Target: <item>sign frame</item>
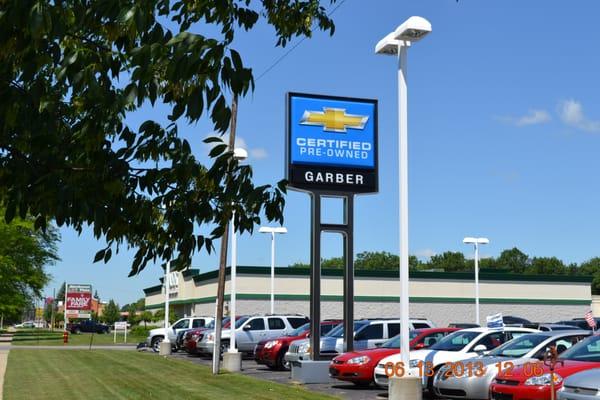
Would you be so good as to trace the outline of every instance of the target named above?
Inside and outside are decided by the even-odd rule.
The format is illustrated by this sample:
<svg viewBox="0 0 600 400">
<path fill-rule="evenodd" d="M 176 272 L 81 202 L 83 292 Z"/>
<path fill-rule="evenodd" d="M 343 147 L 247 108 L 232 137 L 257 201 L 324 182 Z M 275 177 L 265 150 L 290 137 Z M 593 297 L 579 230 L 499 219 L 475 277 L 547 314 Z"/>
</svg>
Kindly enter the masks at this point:
<svg viewBox="0 0 600 400">
<path fill-rule="evenodd" d="M 285 152 L 286 178 L 291 189 L 304 192 L 312 193 L 316 191 L 332 193 L 340 193 L 340 195 L 357 194 L 374 194 L 379 192 L 379 163 L 378 100 L 372 99 L 294 92 L 287 92 L 286 97 L 286 148 Z M 292 163 L 292 102 L 292 98 L 305 98 L 310 99 L 369 104 L 373 106 L 373 167 L 332 166 L 304 163 Z M 335 174 L 349 174 L 353 176 L 365 176 L 369 182 L 362 188 L 354 184 L 346 184 L 310 183 L 302 182 L 299 177 L 309 171 L 324 174 L 330 173 Z"/>
</svg>

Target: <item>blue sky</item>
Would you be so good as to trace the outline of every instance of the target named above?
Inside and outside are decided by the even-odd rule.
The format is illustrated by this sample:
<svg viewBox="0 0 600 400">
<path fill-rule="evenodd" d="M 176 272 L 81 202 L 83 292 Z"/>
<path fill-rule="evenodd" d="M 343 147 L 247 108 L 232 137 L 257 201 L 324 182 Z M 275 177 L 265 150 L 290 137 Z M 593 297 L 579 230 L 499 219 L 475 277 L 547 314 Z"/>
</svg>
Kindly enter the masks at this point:
<svg viewBox="0 0 600 400">
<path fill-rule="evenodd" d="M 600 53 L 594 50 L 600 37 L 599 2 L 519 1 L 390 0 L 371 2 L 347 0 L 332 14 L 337 26 L 333 38 L 321 32 L 301 44 L 255 84 L 257 90 L 239 103 L 238 144 L 248 148 L 257 183 L 273 183 L 284 177 L 285 92 L 292 91 L 379 99 L 380 193 L 356 198 L 355 251 L 398 251 L 397 86 L 395 57 L 374 55 L 373 48 L 380 39 L 411 15 L 419 15 L 431 20 L 433 32 L 422 41 L 413 45 L 408 52 L 410 252 L 422 258 L 448 250 L 472 252 L 460 242 L 467 235 L 488 236 L 491 242 L 481 253 L 495 257 L 501 250 L 515 246 L 533 256 L 556 256 L 568 262 L 580 262 L 598 255 L 600 190 L 595 178 L 599 169 L 597 151 L 600 147 Z M 127 278 L 133 253 L 128 251 L 113 257 L 109 264 L 92 264 L 94 253 L 103 246 L 87 232 L 80 236 L 63 228 L 59 254 L 63 261 L 48 268 L 54 279 L 47 289 L 48 295 L 64 281 L 92 284 L 104 301 L 113 298 L 122 304 L 143 296 L 142 288 L 157 284 L 161 269 L 153 264 L 134 278 Z M 289 192 L 284 222 L 290 233 L 277 238 L 277 266 L 309 260 L 309 198 L 305 193 Z M 253 32 L 239 34 L 235 45 L 257 77 L 287 50 L 274 47 L 273 30 L 261 23 Z M 268 265 L 270 258 L 269 237 L 257 233 L 251 237 L 245 233 L 239 240 L 239 265 Z M 206 160 L 207 148 L 200 142 L 213 131 L 205 119 L 194 125 L 180 125 L 180 132 L 189 139 L 198 157 Z M 341 256 L 341 240 L 329 234 L 323 238 L 324 256 Z M 136 128 L 144 120 L 167 112 L 159 107 L 132 114 L 127 121 Z M 204 272 L 217 268 L 217 257 L 203 253 L 196 256 L 193 264 Z M 333 220 L 341 212 L 337 204 L 326 203 L 326 219 Z"/>
</svg>

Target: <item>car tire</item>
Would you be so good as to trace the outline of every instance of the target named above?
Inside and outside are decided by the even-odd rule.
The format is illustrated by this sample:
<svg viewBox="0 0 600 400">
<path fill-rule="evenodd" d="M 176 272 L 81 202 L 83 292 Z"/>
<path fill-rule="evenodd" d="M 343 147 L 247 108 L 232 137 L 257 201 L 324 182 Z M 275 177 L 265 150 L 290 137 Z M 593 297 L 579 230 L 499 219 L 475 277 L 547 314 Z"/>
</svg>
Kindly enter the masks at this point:
<svg viewBox="0 0 600 400">
<path fill-rule="evenodd" d="M 80 334 L 81 332 L 80 328 L 75 328 L 72 333 L 75 334 Z"/>
<path fill-rule="evenodd" d="M 284 358 L 285 354 L 287 351 L 287 349 L 282 349 L 279 353 L 277 357 L 276 363 L 276 367 L 277 369 L 286 371 L 291 369 L 291 367 L 290 362 L 285 360 Z"/>
<path fill-rule="evenodd" d="M 158 353 L 160 349 L 160 344 L 164 339 L 164 337 L 160 336 L 155 336 L 151 341 L 151 347 L 154 352 Z"/>
<path fill-rule="evenodd" d="M 222 340 L 220 343 L 220 352 L 221 356 L 226 352 L 227 352 L 230 346 L 230 344 L 229 340 Z"/>
</svg>

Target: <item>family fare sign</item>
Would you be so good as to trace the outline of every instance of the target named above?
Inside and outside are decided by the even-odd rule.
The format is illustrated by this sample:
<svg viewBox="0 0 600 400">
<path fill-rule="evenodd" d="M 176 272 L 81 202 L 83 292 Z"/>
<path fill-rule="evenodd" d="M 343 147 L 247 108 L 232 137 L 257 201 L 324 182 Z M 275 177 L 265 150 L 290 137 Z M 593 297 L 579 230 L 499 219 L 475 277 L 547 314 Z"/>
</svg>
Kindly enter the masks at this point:
<svg viewBox="0 0 600 400">
<path fill-rule="evenodd" d="M 316 190 L 362 193 L 376 192 L 378 188 L 377 171 L 377 101 L 373 100 L 294 93 L 288 93 L 287 105 L 287 178 L 291 187 L 309 191 Z"/>
<path fill-rule="evenodd" d="M 90 315 L 92 295 L 92 286 L 85 284 L 67 284 L 66 289 L 66 313 L 69 318 L 89 318 Z"/>
</svg>

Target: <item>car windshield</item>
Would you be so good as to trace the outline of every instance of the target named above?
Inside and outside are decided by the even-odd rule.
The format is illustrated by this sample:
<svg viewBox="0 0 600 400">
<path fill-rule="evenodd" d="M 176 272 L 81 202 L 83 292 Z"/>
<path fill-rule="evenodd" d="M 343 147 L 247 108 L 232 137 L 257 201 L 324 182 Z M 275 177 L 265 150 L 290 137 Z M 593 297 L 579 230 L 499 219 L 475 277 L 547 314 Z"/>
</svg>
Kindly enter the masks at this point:
<svg viewBox="0 0 600 400">
<path fill-rule="evenodd" d="M 521 357 L 528 353 L 544 341 L 548 339 L 548 336 L 535 334 L 526 334 L 504 344 L 498 347 L 489 353 L 488 356 L 505 357 Z"/>
<path fill-rule="evenodd" d="M 340 338 L 344 337 L 344 328 L 343 323 L 338 325 L 333 329 L 326 335 L 324 336 L 331 337 Z M 354 322 L 353 330 L 355 332 L 362 327 L 368 324 L 368 322 Z"/>
<path fill-rule="evenodd" d="M 431 350 L 456 351 L 460 351 L 477 337 L 481 334 L 481 332 L 473 331 L 458 331 L 449 335 L 442 339 L 437 343 L 430 347 Z"/>
<path fill-rule="evenodd" d="M 236 321 L 235 326 L 236 330 L 238 328 L 246 322 L 249 318 L 250 317 L 242 317 L 237 320 Z"/>
<path fill-rule="evenodd" d="M 591 362 L 600 362 L 600 336 L 593 336 L 589 338 L 578 343 L 562 353 L 559 358 L 562 359 Z"/>
<path fill-rule="evenodd" d="M 401 335 L 399 334 L 398 334 L 384 343 L 381 347 L 382 348 L 400 348 L 401 338 L 400 340 Z M 419 332 L 413 330 L 409 332 L 409 337 L 411 341 L 420 334 L 419 333 Z"/>
<path fill-rule="evenodd" d="M 293 337 L 298 336 L 299 336 L 309 329 L 310 329 L 310 323 L 307 323 L 297 328 L 285 336 Z"/>
</svg>

